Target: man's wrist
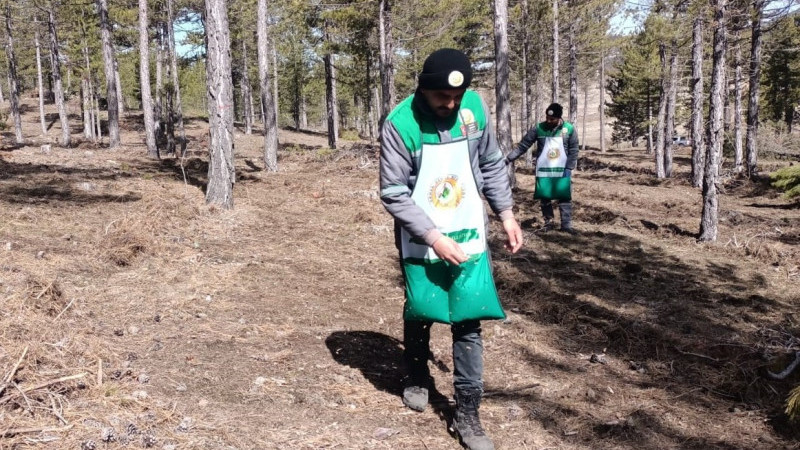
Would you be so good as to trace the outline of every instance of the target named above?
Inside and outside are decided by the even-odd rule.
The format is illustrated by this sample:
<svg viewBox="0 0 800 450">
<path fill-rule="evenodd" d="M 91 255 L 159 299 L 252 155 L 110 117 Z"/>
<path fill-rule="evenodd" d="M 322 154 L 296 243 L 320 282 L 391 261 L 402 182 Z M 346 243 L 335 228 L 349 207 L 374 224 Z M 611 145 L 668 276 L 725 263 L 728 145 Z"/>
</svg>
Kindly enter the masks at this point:
<svg viewBox="0 0 800 450">
<path fill-rule="evenodd" d="M 443 234 L 439 230 L 434 228 L 425 233 L 422 237 L 424 241 L 428 246 L 432 247 L 439 239 L 443 237 Z"/>
<path fill-rule="evenodd" d="M 504 222 L 508 220 L 514 220 L 514 214 L 512 210 L 511 209 L 507 209 L 507 210 L 502 211 L 498 214 L 501 221 Z"/>
</svg>

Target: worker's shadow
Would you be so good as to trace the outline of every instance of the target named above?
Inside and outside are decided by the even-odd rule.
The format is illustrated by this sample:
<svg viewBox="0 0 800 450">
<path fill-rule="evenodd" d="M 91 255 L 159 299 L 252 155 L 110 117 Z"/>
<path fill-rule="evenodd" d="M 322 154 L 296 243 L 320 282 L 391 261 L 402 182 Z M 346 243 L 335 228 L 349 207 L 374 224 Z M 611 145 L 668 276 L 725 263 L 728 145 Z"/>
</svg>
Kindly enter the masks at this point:
<svg viewBox="0 0 800 450">
<path fill-rule="evenodd" d="M 357 369 L 379 390 L 390 393 L 401 398 L 407 376 L 402 359 L 403 349 L 400 341 L 392 337 L 372 331 L 337 331 L 330 334 L 326 339 L 326 344 L 334 360 L 341 364 Z M 453 412 L 447 397 L 433 387 L 429 393 L 429 404 L 439 417 L 449 425 L 452 420 Z M 397 404 L 402 404 L 400 398 Z"/>
</svg>

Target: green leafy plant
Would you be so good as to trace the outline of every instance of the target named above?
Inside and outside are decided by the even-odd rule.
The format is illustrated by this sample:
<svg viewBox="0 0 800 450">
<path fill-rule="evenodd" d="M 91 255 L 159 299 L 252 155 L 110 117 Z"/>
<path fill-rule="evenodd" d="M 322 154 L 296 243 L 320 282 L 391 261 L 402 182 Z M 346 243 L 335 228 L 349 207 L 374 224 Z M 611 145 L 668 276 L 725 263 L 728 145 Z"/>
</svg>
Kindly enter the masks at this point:
<svg viewBox="0 0 800 450">
<path fill-rule="evenodd" d="M 785 411 L 791 420 L 797 420 L 800 415 L 800 384 L 790 391 L 789 395 L 786 402 L 786 409 Z"/>
</svg>

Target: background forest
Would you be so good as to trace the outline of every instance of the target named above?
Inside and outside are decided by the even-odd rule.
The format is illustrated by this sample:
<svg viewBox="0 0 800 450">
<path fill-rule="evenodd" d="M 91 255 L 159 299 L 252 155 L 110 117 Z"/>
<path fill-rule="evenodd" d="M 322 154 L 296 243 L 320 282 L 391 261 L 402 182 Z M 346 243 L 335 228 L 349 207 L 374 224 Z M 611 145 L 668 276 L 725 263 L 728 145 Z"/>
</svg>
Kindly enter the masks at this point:
<svg viewBox="0 0 800 450">
<path fill-rule="evenodd" d="M 377 198 L 378 133 L 382 117 L 413 91 L 423 58 L 440 47 L 462 48 L 474 62 L 475 87 L 491 107 L 501 149 L 507 153 L 551 101 L 559 101 L 579 134 L 582 150 L 575 178 L 577 236 L 534 233 L 542 221 L 532 197 L 532 161 L 514 168 L 516 214 L 525 231 L 526 247 L 514 257 L 500 251 L 497 222 L 490 225 L 498 288 L 511 321 L 487 324 L 486 425 L 499 448 L 789 449 L 798 446 L 796 416 L 800 410 L 800 328 L 797 313 L 800 266 L 800 13 L 794 1 L 440 0 L 0 0 L 4 50 L 0 58 L 0 448 L 127 448 L 453 448 L 457 442 L 448 434 L 449 338 L 445 327 L 433 339 L 436 384 L 443 395 L 434 411 L 409 416 L 398 399 L 401 386 L 402 289 L 391 237 L 392 224 Z"/>
</svg>

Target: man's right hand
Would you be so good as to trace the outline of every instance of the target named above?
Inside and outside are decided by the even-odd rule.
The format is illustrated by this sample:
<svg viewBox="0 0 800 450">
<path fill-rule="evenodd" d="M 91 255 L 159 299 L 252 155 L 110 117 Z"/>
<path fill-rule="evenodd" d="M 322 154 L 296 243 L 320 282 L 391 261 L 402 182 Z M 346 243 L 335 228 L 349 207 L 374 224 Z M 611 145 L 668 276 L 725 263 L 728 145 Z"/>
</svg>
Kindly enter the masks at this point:
<svg viewBox="0 0 800 450">
<path fill-rule="evenodd" d="M 435 241 L 432 247 L 436 254 L 442 259 L 451 264 L 458 265 L 468 260 L 468 258 L 459 245 L 452 239 L 446 236 L 443 236 Z"/>
</svg>

